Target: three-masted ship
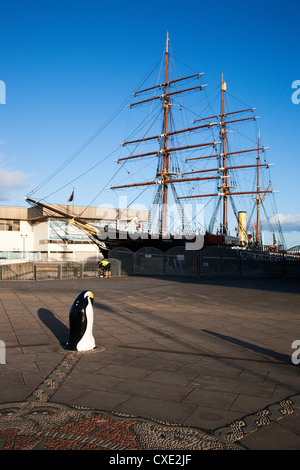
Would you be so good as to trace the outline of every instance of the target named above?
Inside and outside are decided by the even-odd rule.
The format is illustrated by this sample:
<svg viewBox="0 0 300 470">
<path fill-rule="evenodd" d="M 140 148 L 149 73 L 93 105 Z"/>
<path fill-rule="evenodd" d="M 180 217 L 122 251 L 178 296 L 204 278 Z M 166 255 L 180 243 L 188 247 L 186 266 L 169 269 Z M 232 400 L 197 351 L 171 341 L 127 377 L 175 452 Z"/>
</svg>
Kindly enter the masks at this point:
<svg viewBox="0 0 300 470">
<path fill-rule="evenodd" d="M 226 111 L 224 97 L 227 90 L 227 85 L 222 76 L 220 85 L 221 93 L 221 109 L 219 114 L 202 117 L 193 121 L 193 126 L 178 130 L 172 130 L 172 106 L 176 106 L 173 99 L 196 90 L 201 91 L 207 86 L 201 84 L 191 87 L 173 90 L 173 86 L 185 81 L 198 80 L 204 74 L 200 73 L 173 80 L 169 76 L 169 38 L 167 33 L 165 56 L 164 83 L 135 92 L 134 96 L 139 97 L 145 93 L 154 92 L 154 96 L 131 103 L 130 108 L 151 103 L 157 100 L 161 101 L 163 116 L 163 124 L 162 131 L 159 135 L 144 136 L 143 138 L 124 142 L 123 146 L 137 145 L 152 141 L 158 142 L 158 149 L 147 153 L 134 154 L 118 159 L 118 163 L 156 156 L 158 160 L 157 170 L 155 179 L 146 182 L 134 183 L 110 187 L 116 190 L 157 185 L 153 204 L 161 209 L 158 211 L 160 218 L 157 232 L 163 237 L 169 236 L 170 232 L 167 221 L 169 195 L 171 191 L 180 214 L 185 213 L 181 204 L 192 199 L 203 200 L 210 198 L 216 198 L 215 207 L 209 224 L 204 233 L 205 245 L 214 244 L 222 244 L 245 246 L 262 246 L 261 219 L 261 210 L 262 204 L 267 195 L 274 192 L 271 188 L 271 181 L 267 188 L 261 187 L 260 176 L 262 168 L 269 168 L 270 164 L 261 161 L 261 154 L 268 148 L 261 146 L 259 130 L 257 146 L 232 152 L 227 148 L 228 136 L 232 125 L 241 122 L 254 121 L 258 118 L 254 114 L 255 108 L 248 108 L 232 111 Z M 212 167 L 190 171 L 172 171 L 172 161 L 177 153 L 185 151 L 192 152 L 199 150 L 207 149 L 207 154 L 199 156 L 190 155 L 185 158 L 185 162 L 201 163 L 208 160 L 216 162 Z M 237 190 L 229 184 L 231 172 L 246 169 L 256 169 L 256 187 L 249 190 Z M 199 131 L 216 128 L 218 132 L 218 140 L 214 140 L 186 145 L 174 146 L 173 138 L 182 135 L 195 133 L 199 136 Z M 234 199 L 242 195 L 246 195 L 255 199 L 256 213 L 256 222 L 247 233 L 246 211 L 242 210 L 238 211 Z M 211 182 L 217 180 L 217 192 L 198 192 L 187 195 L 178 195 L 176 187 L 183 183 Z M 228 207 L 231 202 L 236 217 L 238 226 L 237 236 L 230 236 L 228 217 Z M 230 163 L 233 157 L 249 154 L 253 155 L 254 151 L 256 162 L 249 164 L 245 163 L 240 165 Z M 213 233 L 218 211 L 221 212 L 221 223 L 217 233 Z M 185 232 L 184 228 L 186 223 L 182 215 L 182 233 L 184 238 Z M 149 228 L 154 234 L 153 226 Z M 247 112 L 250 116 L 244 117 Z"/>
<path fill-rule="evenodd" d="M 267 147 L 261 145 L 260 132 L 258 132 L 256 145 L 246 148 L 232 151 L 228 146 L 228 136 L 233 125 L 257 120 L 253 108 L 248 107 L 239 110 L 229 111 L 225 109 L 225 95 L 227 91 L 227 85 L 222 76 L 220 86 L 221 96 L 219 113 L 195 119 L 190 126 L 180 129 L 175 129 L 174 124 L 173 108 L 178 106 L 177 100 L 181 96 L 203 91 L 206 85 L 201 83 L 202 72 L 175 79 L 170 78 L 170 64 L 169 37 L 167 33 L 164 55 L 164 73 L 163 82 L 134 92 L 135 101 L 130 104 L 130 108 L 141 106 L 158 104 L 162 118 L 162 127 L 160 132 L 149 135 L 149 130 L 140 138 L 125 141 L 121 144 L 130 153 L 117 159 L 117 164 L 127 165 L 142 160 L 156 162 L 156 174 L 150 179 L 111 186 L 110 190 L 119 191 L 136 189 L 141 190 L 151 187 L 155 188 L 147 229 L 142 228 L 133 239 L 121 233 L 114 233 L 114 239 L 109 239 L 105 233 L 105 245 L 112 247 L 121 245 L 136 249 L 142 246 L 156 246 L 163 249 L 164 244 L 168 249 L 171 244 L 184 244 L 186 239 L 191 240 L 196 236 L 197 226 L 194 233 L 187 219 L 185 205 L 195 200 L 204 206 L 206 200 L 214 200 L 214 207 L 208 225 L 202 225 L 202 232 L 204 239 L 204 245 L 223 244 L 245 248 L 262 247 L 261 208 L 266 197 L 273 192 L 271 181 L 267 187 L 262 186 L 261 171 L 271 165 L 261 158 Z M 231 184 L 232 174 L 237 175 L 240 170 L 255 170 L 255 185 L 247 190 Z M 89 234 L 100 246 L 103 241 L 103 233 L 81 219 L 65 214 L 72 223 Z M 252 199 L 255 220 L 250 229 L 247 223 L 244 207 L 237 209 L 236 199 L 240 196 L 246 196 Z M 178 211 L 180 229 L 176 233 L 170 229 L 169 211 L 171 198 Z M 232 230 L 229 226 L 229 205 L 236 219 L 237 233 L 232 236 Z M 249 155 L 255 160 L 237 165 L 233 159 L 237 156 L 242 157 Z M 184 163 L 194 167 L 188 171 L 180 169 L 179 155 L 184 155 Z M 201 131 L 211 131 L 212 138 L 201 140 Z M 192 185 L 188 193 L 180 192 L 178 187 Z M 135 152 L 141 145 L 147 148 L 151 145 L 150 151 Z M 214 185 L 214 190 L 205 190 L 207 184 Z M 43 206 L 45 205 L 27 198 L 28 202 Z M 190 142 L 180 143 L 182 137 L 188 138 Z M 217 217 L 221 220 L 219 227 L 215 229 Z"/>
</svg>

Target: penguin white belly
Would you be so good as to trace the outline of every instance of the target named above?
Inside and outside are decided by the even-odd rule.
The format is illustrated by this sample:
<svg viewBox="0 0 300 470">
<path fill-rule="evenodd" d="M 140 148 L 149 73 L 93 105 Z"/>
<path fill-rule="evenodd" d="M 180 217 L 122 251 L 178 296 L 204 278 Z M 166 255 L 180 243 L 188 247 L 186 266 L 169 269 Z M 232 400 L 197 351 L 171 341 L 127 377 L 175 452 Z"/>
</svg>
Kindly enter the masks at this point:
<svg viewBox="0 0 300 470">
<path fill-rule="evenodd" d="M 86 318 L 87 320 L 86 329 L 82 337 L 78 343 L 77 346 L 77 350 L 80 351 L 90 350 L 94 348 L 96 346 L 92 331 L 93 331 L 93 308 L 89 300 L 87 307 L 86 308 Z"/>
</svg>

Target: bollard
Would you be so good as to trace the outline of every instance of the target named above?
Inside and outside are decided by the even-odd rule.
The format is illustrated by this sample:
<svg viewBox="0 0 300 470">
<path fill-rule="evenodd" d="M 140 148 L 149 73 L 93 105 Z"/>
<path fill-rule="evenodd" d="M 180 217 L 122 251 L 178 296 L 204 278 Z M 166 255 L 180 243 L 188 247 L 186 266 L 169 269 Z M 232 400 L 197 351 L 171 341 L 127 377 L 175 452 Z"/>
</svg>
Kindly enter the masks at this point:
<svg viewBox="0 0 300 470">
<path fill-rule="evenodd" d="M 69 315 L 69 335 L 67 345 L 67 350 L 88 351 L 96 348 L 95 341 L 93 335 L 93 321 L 94 317 L 93 308 L 94 295 L 91 291 L 87 290 L 80 293 L 72 304 Z"/>
</svg>

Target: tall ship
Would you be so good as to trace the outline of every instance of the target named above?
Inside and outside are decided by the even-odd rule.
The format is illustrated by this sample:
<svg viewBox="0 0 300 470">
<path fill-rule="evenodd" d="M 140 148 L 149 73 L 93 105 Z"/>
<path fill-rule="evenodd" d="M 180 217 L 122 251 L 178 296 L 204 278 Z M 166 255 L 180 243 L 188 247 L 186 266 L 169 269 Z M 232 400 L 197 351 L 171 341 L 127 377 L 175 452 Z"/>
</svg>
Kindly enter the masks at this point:
<svg viewBox="0 0 300 470">
<path fill-rule="evenodd" d="M 165 250 L 174 245 L 183 245 L 191 241 L 196 246 L 226 245 L 237 249 L 250 250 L 279 251 L 285 247 L 279 221 L 266 211 L 266 201 L 271 198 L 274 202 L 274 191 L 270 177 L 270 164 L 266 157 L 267 147 L 263 146 L 254 108 L 247 106 L 232 110 L 227 105 L 226 96 L 229 92 L 222 73 L 216 92 L 219 110 L 215 112 L 206 112 L 212 108 L 211 101 L 201 112 L 197 107 L 203 106 L 200 95 L 205 91 L 207 86 L 203 81 L 203 73 L 192 73 L 183 77 L 172 76 L 174 62 L 170 49 L 168 33 L 160 69 L 161 73 L 156 83 L 136 91 L 129 106 L 131 112 L 138 110 L 142 115 L 142 125 L 138 125 L 130 137 L 121 144 L 121 154 L 115 163 L 118 167 L 117 176 L 121 167 L 126 178 L 109 186 L 110 190 L 130 197 L 134 202 L 147 191 L 152 195 L 149 204 L 149 221 L 135 224 L 134 236 L 124 226 L 110 232 L 110 226 L 95 226 L 87 222 L 81 217 L 63 211 L 53 205 L 43 203 L 30 197 L 25 198 L 30 205 L 40 206 L 52 216 L 64 217 L 72 224 L 89 235 L 103 252 L 119 245 L 136 250 L 143 246 L 153 246 Z M 250 139 L 244 136 L 244 127 L 254 123 L 254 133 Z M 184 97 L 192 102 L 191 113 L 193 120 L 188 121 L 187 115 L 190 110 L 183 102 Z M 265 228 L 271 235 L 265 240 Z M 194 242 L 201 239 L 201 245 Z"/>
</svg>

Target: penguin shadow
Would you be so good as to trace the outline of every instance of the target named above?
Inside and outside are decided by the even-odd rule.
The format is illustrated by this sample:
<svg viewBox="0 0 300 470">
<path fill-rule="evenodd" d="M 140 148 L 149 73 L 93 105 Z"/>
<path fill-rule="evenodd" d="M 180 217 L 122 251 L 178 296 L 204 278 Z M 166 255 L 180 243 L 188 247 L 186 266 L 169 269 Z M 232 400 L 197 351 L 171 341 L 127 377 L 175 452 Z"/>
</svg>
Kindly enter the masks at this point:
<svg viewBox="0 0 300 470">
<path fill-rule="evenodd" d="M 40 319 L 48 329 L 52 332 L 59 342 L 62 347 L 65 347 L 68 340 L 69 330 L 53 313 L 53 312 L 49 310 L 41 307 L 38 311 L 38 315 Z"/>
</svg>

